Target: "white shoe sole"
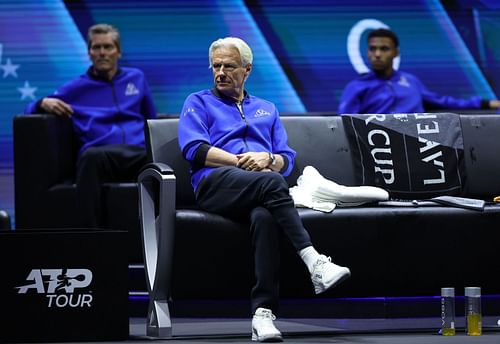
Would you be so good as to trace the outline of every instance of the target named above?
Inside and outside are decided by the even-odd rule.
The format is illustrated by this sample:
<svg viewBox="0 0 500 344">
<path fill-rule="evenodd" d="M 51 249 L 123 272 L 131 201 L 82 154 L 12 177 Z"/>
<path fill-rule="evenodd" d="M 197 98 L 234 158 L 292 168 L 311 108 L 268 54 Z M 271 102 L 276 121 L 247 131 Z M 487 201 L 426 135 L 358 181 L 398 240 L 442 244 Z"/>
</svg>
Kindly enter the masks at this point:
<svg viewBox="0 0 500 344">
<path fill-rule="evenodd" d="M 256 332 L 256 331 L 253 330 L 252 333 L 252 341 L 265 342 L 282 342 L 283 340 L 281 335 L 276 334 L 272 334 L 265 336 L 258 336 Z"/>
<path fill-rule="evenodd" d="M 331 280 L 326 283 L 322 283 L 321 285 L 314 284 L 315 294 L 319 294 L 339 284 L 351 276 L 350 270 L 348 268 L 344 267 L 343 267 L 341 273 L 337 274 L 337 276 Z"/>
</svg>

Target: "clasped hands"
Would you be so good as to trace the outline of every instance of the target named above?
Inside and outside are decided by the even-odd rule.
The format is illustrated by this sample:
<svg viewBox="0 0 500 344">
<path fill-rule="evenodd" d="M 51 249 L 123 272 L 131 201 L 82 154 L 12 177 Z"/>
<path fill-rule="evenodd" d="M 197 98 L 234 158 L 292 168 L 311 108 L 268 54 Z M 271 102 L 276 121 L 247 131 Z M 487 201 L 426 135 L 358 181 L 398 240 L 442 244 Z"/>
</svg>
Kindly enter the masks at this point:
<svg viewBox="0 0 500 344">
<path fill-rule="evenodd" d="M 236 156 L 238 160 L 237 167 L 249 171 L 258 171 L 269 172 L 272 170 L 267 167 L 271 164 L 269 153 L 265 152 L 246 152 L 248 153 L 237 154 Z"/>
</svg>

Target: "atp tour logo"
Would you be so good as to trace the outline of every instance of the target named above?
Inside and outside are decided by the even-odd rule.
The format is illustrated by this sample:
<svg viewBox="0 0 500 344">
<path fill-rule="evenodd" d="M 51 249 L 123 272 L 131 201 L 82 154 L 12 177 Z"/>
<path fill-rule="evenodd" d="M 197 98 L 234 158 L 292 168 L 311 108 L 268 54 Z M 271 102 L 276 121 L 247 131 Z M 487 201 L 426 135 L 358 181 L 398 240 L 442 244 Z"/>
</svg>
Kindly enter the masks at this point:
<svg viewBox="0 0 500 344">
<path fill-rule="evenodd" d="M 18 294 L 26 294 L 32 291 L 38 294 L 45 294 L 48 300 L 48 308 L 57 307 L 59 308 L 70 307 L 74 308 L 79 307 L 91 307 L 91 303 L 93 299 L 92 294 L 88 293 L 83 293 L 82 289 L 87 287 L 91 284 L 93 275 L 91 271 L 87 269 L 32 269 L 25 280 L 33 283 L 14 288 L 18 290 Z"/>
</svg>

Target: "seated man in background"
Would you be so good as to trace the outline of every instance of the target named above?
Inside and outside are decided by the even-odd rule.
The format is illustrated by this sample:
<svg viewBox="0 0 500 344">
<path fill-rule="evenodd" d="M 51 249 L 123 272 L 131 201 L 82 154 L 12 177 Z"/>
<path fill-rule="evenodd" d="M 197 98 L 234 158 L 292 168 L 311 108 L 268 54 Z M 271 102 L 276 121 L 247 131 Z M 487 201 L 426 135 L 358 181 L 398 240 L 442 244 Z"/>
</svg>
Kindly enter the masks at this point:
<svg viewBox="0 0 500 344">
<path fill-rule="evenodd" d="M 399 56 L 399 40 L 395 33 L 387 29 L 378 29 L 370 32 L 368 36 L 368 58 L 372 69 L 370 73 L 361 75 L 347 85 L 342 94 L 338 110 L 338 114 L 362 114 L 415 113 L 424 112 L 424 105 L 434 108 L 451 109 L 496 109 L 500 107 L 500 100 L 485 100 L 478 97 L 473 97 L 469 99 L 458 99 L 448 96 L 441 96 L 428 90 L 418 78 L 411 74 L 393 69 L 393 59 Z"/>
<path fill-rule="evenodd" d="M 287 183 L 283 176 L 289 175 L 294 165 L 295 152 L 287 145 L 287 136 L 274 103 L 249 95 L 243 87 L 252 70 L 253 55 L 249 46 L 240 38 L 229 37 L 212 42 L 209 50 L 209 62 L 213 72 L 214 88 L 189 95 L 184 103 L 179 122 L 179 144 L 183 155 L 191 165 L 191 179 L 197 202 L 202 209 L 238 220 L 244 219 L 250 222 L 256 281 L 251 293 L 252 318 L 252 341 L 282 341 L 281 333 L 273 324 L 279 297 L 279 286 L 280 234 L 284 232 L 309 270 L 316 293 L 322 293 L 351 275 L 349 269 L 332 263 L 330 258 L 319 254 L 312 245 L 310 237 L 303 225 L 290 195 Z"/>
<path fill-rule="evenodd" d="M 62 86 L 51 95 L 29 104 L 26 109 L 26 113 L 49 113 L 64 117 L 71 117 L 75 134 L 82 143 L 78 155 L 76 173 L 77 205 L 81 218 L 80 225 L 86 228 L 98 228 L 103 226 L 105 221 L 101 196 L 101 183 L 113 181 L 134 181 L 140 168 L 147 162 L 144 134 L 144 123 L 146 119 L 156 117 L 156 112 L 150 91 L 144 75 L 140 70 L 134 68 L 118 67 L 118 61 L 121 56 L 120 34 L 115 27 L 105 24 L 98 24 L 89 28 L 87 41 L 88 45 L 88 53 L 92 63 L 86 73 Z"/>
</svg>

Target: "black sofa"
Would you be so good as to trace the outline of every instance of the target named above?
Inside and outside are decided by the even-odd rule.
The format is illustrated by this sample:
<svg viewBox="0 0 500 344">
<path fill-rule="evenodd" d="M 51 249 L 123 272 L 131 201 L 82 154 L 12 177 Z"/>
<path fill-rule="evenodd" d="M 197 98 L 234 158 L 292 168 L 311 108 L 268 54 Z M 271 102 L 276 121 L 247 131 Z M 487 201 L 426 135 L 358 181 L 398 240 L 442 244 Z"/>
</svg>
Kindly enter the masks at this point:
<svg viewBox="0 0 500 344">
<path fill-rule="evenodd" d="M 79 144 L 73 133 L 71 120 L 48 114 L 18 115 L 13 119 L 14 155 L 15 204 L 16 224 L 16 229 L 71 228 L 76 228 L 78 219 L 75 199 L 76 189 L 74 184 L 76 156 L 79 148 Z M 128 254 L 130 264 L 142 264 L 142 254 L 138 207 L 137 183 L 105 183 L 103 195 L 106 209 L 107 221 L 105 229 L 126 230 L 129 234 Z"/>
<path fill-rule="evenodd" d="M 367 205 L 349 208 L 337 208 L 331 213 L 323 213 L 308 209 L 299 209 L 299 213 L 318 251 L 331 255 L 334 261 L 351 269 L 352 277 L 340 286 L 314 298 L 388 297 L 438 295 L 441 287 L 454 285 L 458 293 L 464 286 L 481 285 L 484 294 L 500 294 L 500 287 L 495 276 L 500 267 L 499 233 L 500 207 L 488 201 L 483 211 L 444 206 L 414 207 Z M 252 284 L 252 266 L 248 225 L 199 210 L 195 204 L 188 173 L 188 166 L 179 152 L 177 137 L 178 118 L 148 120 L 147 134 L 152 163 L 139 177 L 141 217 L 147 278 L 150 298 L 148 334 L 158 336 L 168 335 L 170 330 L 168 300 L 205 299 L 236 299 L 247 298 Z M 292 187 L 306 165 L 314 166 L 324 177 L 346 186 L 358 185 L 352 151 L 341 116 L 281 116 L 288 133 L 289 145 L 297 151 L 296 166 L 288 181 Z M 498 156 L 500 141 L 496 138 L 500 130 L 500 119 L 497 115 L 459 115 L 464 144 L 466 179 L 461 196 L 492 200 L 493 196 L 500 195 L 500 160 Z M 287 241 L 283 239 L 281 289 L 283 298 L 313 298 L 313 289 L 306 269 Z"/>
</svg>

